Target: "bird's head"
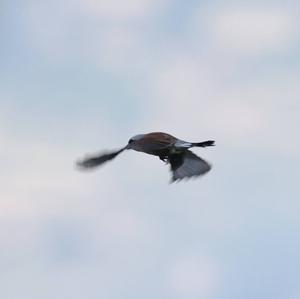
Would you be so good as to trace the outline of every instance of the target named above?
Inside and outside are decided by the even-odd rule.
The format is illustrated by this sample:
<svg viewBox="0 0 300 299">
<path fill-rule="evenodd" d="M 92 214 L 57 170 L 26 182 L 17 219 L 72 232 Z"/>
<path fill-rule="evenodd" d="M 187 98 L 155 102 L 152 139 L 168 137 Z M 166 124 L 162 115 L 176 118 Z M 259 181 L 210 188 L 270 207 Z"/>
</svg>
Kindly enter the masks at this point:
<svg viewBox="0 0 300 299">
<path fill-rule="evenodd" d="M 138 150 L 140 149 L 139 142 L 143 138 L 145 134 L 138 134 L 140 135 L 136 135 L 130 138 L 126 147 L 128 149 Z"/>
</svg>

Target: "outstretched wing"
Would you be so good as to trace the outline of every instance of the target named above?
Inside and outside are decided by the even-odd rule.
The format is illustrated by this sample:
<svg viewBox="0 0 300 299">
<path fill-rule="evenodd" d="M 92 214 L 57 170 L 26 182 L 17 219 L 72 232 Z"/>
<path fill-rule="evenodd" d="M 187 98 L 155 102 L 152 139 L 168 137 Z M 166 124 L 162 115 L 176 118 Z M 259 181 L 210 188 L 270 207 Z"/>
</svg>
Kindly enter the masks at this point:
<svg viewBox="0 0 300 299">
<path fill-rule="evenodd" d="M 113 159 L 118 155 L 124 150 L 124 148 L 117 151 L 99 154 L 94 156 L 85 157 L 85 158 L 76 162 L 77 166 L 81 169 L 86 169 L 93 168 L 97 166 L 99 166 L 108 161 Z"/>
<path fill-rule="evenodd" d="M 185 151 L 177 154 L 173 154 L 169 156 L 169 161 L 171 165 L 171 170 L 173 174 L 172 179 L 173 182 L 185 178 L 190 178 L 190 177 L 202 175 L 206 173 L 211 169 L 211 165 L 207 162 L 193 153 L 193 152 L 192 152 L 188 150 Z"/>
</svg>

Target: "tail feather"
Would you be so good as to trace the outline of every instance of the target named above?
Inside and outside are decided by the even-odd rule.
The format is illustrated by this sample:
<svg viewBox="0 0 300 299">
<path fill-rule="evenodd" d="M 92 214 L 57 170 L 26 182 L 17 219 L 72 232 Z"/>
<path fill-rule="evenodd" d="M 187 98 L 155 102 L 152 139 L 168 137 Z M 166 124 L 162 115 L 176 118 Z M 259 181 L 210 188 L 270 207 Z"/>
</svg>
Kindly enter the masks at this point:
<svg viewBox="0 0 300 299">
<path fill-rule="evenodd" d="M 192 146 L 198 147 L 202 147 L 213 146 L 215 145 L 215 141 L 211 140 L 206 141 L 197 143 L 192 143 Z"/>
</svg>

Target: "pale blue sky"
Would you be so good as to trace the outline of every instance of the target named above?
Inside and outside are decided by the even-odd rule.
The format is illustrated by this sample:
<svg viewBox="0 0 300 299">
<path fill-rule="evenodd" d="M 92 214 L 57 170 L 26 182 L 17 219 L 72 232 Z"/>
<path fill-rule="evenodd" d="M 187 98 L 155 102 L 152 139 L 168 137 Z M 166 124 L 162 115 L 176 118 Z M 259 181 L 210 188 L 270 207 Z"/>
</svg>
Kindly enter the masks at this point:
<svg viewBox="0 0 300 299">
<path fill-rule="evenodd" d="M 0 27 L 0 152 L 2 157 L 0 199 L 0 281 L 1 299 L 79 299 L 84 298 L 127 299 L 241 299 L 300 299 L 300 256 L 299 149 L 300 69 L 299 1 L 252 1 L 247 4 L 242 1 L 196 1 L 144 0 L 104 1 L 90 0 L 18 1 L 1 2 Z M 168 132 L 180 138 L 193 141 L 215 139 L 217 147 L 194 151 L 214 165 L 212 171 L 203 178 L 171 185 L 168 167 L 154 157 L 128 151 L 96 172 L 82 174 L 74 169 L 74 161 L 86 153 L 123 146 L 132 135 L 159 130 Z"/>
</svg>

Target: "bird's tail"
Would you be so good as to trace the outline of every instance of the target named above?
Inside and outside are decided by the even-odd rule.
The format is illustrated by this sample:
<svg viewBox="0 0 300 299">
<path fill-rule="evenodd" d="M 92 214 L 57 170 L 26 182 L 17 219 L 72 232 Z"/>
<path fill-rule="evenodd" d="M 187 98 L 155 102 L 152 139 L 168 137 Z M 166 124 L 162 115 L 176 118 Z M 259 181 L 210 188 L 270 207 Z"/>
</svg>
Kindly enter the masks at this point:
<svg viewBox="0 0 300 299">
<path fill-rule="evenodd" d="M 197 143 L 192 143 L 192 146 L 197 147 L 202 147 L 213 146 L 215 145 L 215 141 L 211 140 L 206 141 Z"/>
</svg>

